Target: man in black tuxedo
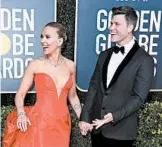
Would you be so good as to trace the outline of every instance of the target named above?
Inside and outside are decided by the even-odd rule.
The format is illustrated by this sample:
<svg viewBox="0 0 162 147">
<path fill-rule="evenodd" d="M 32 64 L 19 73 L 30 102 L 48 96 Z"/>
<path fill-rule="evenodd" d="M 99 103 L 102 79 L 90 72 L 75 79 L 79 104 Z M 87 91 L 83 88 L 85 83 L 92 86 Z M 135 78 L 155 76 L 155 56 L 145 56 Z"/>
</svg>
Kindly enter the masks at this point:
<svg viewBox="0 0 162 147">
<path fill-rule="evenodd" d="M 153 58 L 142 48 L 138 44 L 134 38 L 133 33 L 135 27 L 137 22 L 137 15 L 134 9 L 128 6 L 121 6 L 112 8 L 113 15 L 110 27 L 111 40 L 117 45 L 100 53 L 95 70 L 91 79 L 89 88 L 85 103 L 81 115 L 79 125 L 82 135 L 86 135 L 88 130 L 92 130 L 92 147 L 132 147 L 134 139 L 136 138 L 137 126 L 137 112 L 146 99 L 152 83 L 154 66 Z"/>
</svg>

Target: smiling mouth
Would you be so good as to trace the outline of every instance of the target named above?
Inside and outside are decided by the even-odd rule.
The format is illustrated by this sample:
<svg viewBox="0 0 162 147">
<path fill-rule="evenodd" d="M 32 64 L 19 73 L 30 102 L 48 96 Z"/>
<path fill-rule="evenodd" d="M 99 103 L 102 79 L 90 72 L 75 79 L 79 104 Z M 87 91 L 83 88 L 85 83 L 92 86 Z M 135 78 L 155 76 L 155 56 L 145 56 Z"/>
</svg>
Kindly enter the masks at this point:
<svg viewBox="0 0 162 147">
<path fill-rule="evenodd" d="M 118 35 L 115 33 L 109 33 L 112 35 Z"/>
<path fill-rule="evenodd" d="M 43 50 L 45 50 L 49 47 L 43 47 Z"/>
<path fill-rule="evenodd" d="M 111 34 L 111 36 L 117 36 L 117 34 Z"/>
</svg>

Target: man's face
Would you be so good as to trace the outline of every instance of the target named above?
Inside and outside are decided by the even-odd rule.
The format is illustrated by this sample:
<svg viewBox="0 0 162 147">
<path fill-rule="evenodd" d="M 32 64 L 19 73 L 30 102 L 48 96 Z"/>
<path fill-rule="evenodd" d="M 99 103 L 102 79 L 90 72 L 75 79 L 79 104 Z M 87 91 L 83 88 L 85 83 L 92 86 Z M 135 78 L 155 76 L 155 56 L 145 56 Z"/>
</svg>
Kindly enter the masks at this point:
<svg viewBox="0 0 162 147">
<path fill-rule="evenodd" d="M 125 44 L 129 41 L 130 37 L 131 34 L 132 36 L 132 26 L 130 27 L 131 26 L 127 24 L 125 17 L 125 15 L 121 14 L 119 15 L 117 15 L 113 16 L 110 27 L 109 28 L 111 36 L 111 41 L 116 43 L 120 45 L 124 45 Z"/>
</svg>

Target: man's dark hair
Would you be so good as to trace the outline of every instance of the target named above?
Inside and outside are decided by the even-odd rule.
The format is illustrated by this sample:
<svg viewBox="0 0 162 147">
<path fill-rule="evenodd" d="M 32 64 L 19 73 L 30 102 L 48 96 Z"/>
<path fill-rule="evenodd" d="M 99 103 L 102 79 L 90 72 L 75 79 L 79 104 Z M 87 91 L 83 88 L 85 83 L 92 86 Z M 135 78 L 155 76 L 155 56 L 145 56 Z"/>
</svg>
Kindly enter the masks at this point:
<svg viewBox="0 0 162 147">
<path fill-rule="evenodd" d="M 135 29 L 137 22 L 138 17 L 137 16 L 135 9 L 129 6 L 122 6 L 118 7 L 113 7 L 112 10 L 113 16 L 116 15 L 120 15 L 121 14 L 125 15 L 125 19 L 126 19 L 128 25 L 131 24 L 133 25 L 133 31 Z"/>
</svg>

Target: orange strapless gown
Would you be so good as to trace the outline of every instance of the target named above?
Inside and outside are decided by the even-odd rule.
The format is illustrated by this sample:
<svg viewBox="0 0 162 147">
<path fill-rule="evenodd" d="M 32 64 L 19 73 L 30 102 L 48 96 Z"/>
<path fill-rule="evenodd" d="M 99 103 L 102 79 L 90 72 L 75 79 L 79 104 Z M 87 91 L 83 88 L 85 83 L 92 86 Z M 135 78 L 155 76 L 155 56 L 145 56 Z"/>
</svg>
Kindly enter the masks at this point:
<svg viewBox="0 0 162 147">
<path fill-rule="evenodd" d="M 56 86 L 52 78 L 49 74 L 43 73 L 36 73 L 34 77 L 35 84 L 37 95 L 37 101 L 35 105 L 34 106 L 26 107 L 24 108 L 27 116 L 28 116 L 31 122 L 31 126 L 28 125 L 28 129 L 25 133 L 18 130 L 17 125 L 16 127 L 17 116 L 17 112 L 15 111 L 11 112 L 8 116 L 6 121 L 6 125 L 5 132 L 3 139 L 3 147 L 69 147 L 70 140 L 71 126 L 71 121 L 69 111 L 67 105 L 67 96 L 68 92 L 72 85 L 72 76 L 70 76 L 68 80 L 66 82 L 59 96 L 58 97 Z"/>
</svg>

